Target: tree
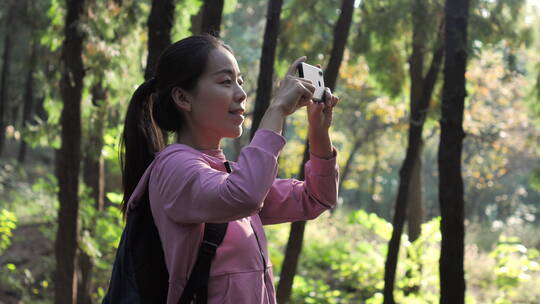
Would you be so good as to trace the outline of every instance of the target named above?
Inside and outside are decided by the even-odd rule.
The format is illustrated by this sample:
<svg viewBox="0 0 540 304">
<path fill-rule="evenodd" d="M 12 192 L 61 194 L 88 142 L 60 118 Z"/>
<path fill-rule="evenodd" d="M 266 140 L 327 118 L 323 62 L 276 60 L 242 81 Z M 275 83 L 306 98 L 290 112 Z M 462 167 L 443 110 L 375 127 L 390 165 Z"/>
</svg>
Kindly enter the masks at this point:
<svg viewBox="0 0 540 304">
<path fill-rule="evenodd" d="M 469 0 L 447 0 L 445 8 L 446 27 L 445 32 L 445 51 L 443 95 L 442 99 L 441 136 L 438 155 L 439 175 L 439 199 L 441 211 L 441 231 L 442 235 L 440 265 L 440 278 L 441 296 L 440 303 L 465 303 L 464 253 L 464 210 L 463 183 L 461 173 L 461 163 L 462 143 L 465 135 L 463 129 L 463 120 L 464 100 L 466 95 L 465 82 L 465 77 L 467 57 L 467 30 L 469 10 Z"/>
<path fill-rule="evenodd" d="M 82 58 L 82 51 L 84 36 L 80 26 L 81 21 L 85 13 L 85 0 L 67 0 L 67 12 L 65 24 L 65 38 L 62 46 L 61 65 L 62 77 L 60 83 L 60 91 L 63 102 L 63 108 L 61 114 L 61 146 L 56 155 L 56 170 L 59 186 L 58 199 L 59 197 L 58 225 L 55 244 L 56 272 L 55 285 L 55 303 L 59 304 L 72 303 L 76 302 L 76 289 L 77 283 L 75 277 L 76 254 L 77 248 L 79 200 L 78 196 L 79 184 L 81 136 L 81 98 L 85 73 Z"/>
<path fill-rule="evenodd" d="M 133 27 L 140 23 L 141 18 L 137 11 L 138 5 L 134 3 L 125 3 L 122 7 L 111 1 L 89 3 L 88 10 L 94 13 L 88 16 L 86 25 L 87 35 L 84 52 L 89 95 L 92 105 L 87 107 L 83 113 L 82 160 L 82 176 L 85 187 L 82 195 L 80 213 L 80 242 L 78 260 L 78 282 L 77 303 L 84 304 L 89 304 L 93 302 L 92 297 L 96 291 L 96 284 L 100 279 L 95 277 L 99 269 L 95 267 L 96 261 L 101 260 L 104 253 L 99 246 L 104 240 L 99 227 L 103 217 L 110 216 L 110 212 L 105 209 L 105 181 L 107 177 L 105 170 L 105 138 L 110 131 L 107 126 L 115 127 L 119 123 L 110 118 L 118 117 L 115 113 L 118 109 L 119 103 L 126 100 L 118 90 L 122 88 L 113 79 L 127 72 L 126 62 L 130 60 L 127 56 L 116 56 L 120 50 L 128 49 L 129 45 L 133 45 L 133 40 L 129 36 L 133 31 Z M 157 41 L 157 37 L 170 41 L 170 36 L 164 36 L 157 34 L 152 39 L 153 46 L 163 44 L 163 41 Z M 146 32 L 152 37 L 151 33 L 161 32 L 158 27 L 148 28 L 140 28 L 140 32 Z M 139 81 L 140 69 L 134 69 L 133 76 L 127 83 Z M 153 57 L 159 48 L 154 48 L 148 59 Z M 142 50 L 144 46 L 137 42 L 138 47 Z M 131 93 L 129 88 L 124 94 Z M 154 18 L 157 10 L 154 6 Z M 151 71 L 151 67 L 147 66 L 147 71 Z M 115 165 L 109 163 L 111 168 Z"/>
<path fill-rule="evenodd" d="M 354 0 L 343 0 L 341 7 L 341 12 L 334 28 L 334 37 L 331 55 L 324 77 L 325 83 L 332 91 L 334 90 L 345 48 L 352 21 L 354 6 Z M 291 224 L 291 230 L 288 241 L 279 282 L 277 289 L 277 301 L 280 303 L 287 303 L 290 297 L 292 286 L 298 263 L 298 260 L 301 252 L 306 221 L 299 221 Z M 303 159 L 301 164 L 299 179 L 304 180 L 304 167 L 309 158 L 309 142 L 306 140 Z"/>
<path fill-rule="evenodd" d="M 393 292 L 395 276 L 401 237 L 406 216 L 407 206 L 412 175 L 419 157 L 422 145 L 422 133 L 424 123 L 429 106 L 434 85 L 436 81 L 443 55 L 443 49 L 440 45 L 434 56 L 429 70 L 425 78 L 421 97 L 415 107 L 411 107 L 411 114 L 410 121 L 408 145 L 405 159 L 400 170 L 400 181 L 393 220 L 393 227 L 392 236 L 389 244 L 387 258 L 385 265 L 385 281 L 384 294 L 385 298 L 384 303 L 395 303 L 393 296 Z"/>
<path fill-rule="evenodd" d="M 147 62 L 144 75 L 145 81 L 153 77 L 155 67 L 161 54 L 171 43 L 171 31 L 174 20 L 174 10 L 175 12 L 174 0 L 152 0 L 152 6 L 150 15 L 149 15 L 147 23 L 148 27 L 148 53 Z"/>
<path fill-rule="evenodd" d="M 263 116 L 270 103 L 274 71 L 275 54 L 277 43 L 277 39 L 279 32 L 281 9 L 282 8 L 283 0 L 269 0 L 267 11 L 267 20 L 265 28 L 261 58 L 260 63 L 260 70 L 257 85 L 257 90 L 250 137 L 253 138 Z"/>
<path fill-rule="evenodd" d="M 28 70 L 25 82 L 25 86 L 24 101 L 22 122 L 23 128 L 30 119 L 31 114 L 33 106 L 34 90 L 34 73 L 36 65 L 38 48 L 36 42 L 32 42 L 32 49 L 30 57 L 29 62 Z M 22 163 L 25 159 L 27 144 L 24 138 L 23 138 L 20 145 L 18 157 L 18 161 Z"/>
<path fill-rule="evenodd" d="M 8 95 L 8 83 L 10 76 L 11 52 L 13 46 L 11 40 L 12 30 L 15 17 L 14 13 L 16 1 L 9 1 L 9 7 L 6 19 L 6 28 L 4 40 L 4 48 L 2 62 L 3 62 L 0 81 L 0 155 L 1 155 L 3 148 L 5 140 L 5 129 L 6 125 L 5 120 L 5 113 L 7 109 Z"/>
<path fill-rule="evenodd" d="M 409 60 L 411 84 L 410 91 L 410 110 L 409 137 L 405 160 L 400 171 L 400 181 L 393 220 L 393 230 L 388 249 L 385 271 L 384 303 L 395 303 L 393 293 L 401 236 L 406 218 L 417 220 L 409 223 L 410 241 L 414 241 L 420 234 L 421 214 L 421 177 L 420 173 L 421 163 L 421 153 L 423 144 L 422 135 L 424 123 L 428 112 L 434 86 L 436 82 L 443 56 L 443 48 L 440 39 L 436 43 L 431 65 L 427 74 L 423 76 L 424 56 L 428 34 L 425 27 L 427 20 L 425 4 L 424 0 L 415 0 L 411 13 L 413 26 L 412 53 Z"/>
<path fill-rule="evenodd" d="M 105 189 L 105 173 L 104 158 L 101 151 L 104 145 L 104 140 L 103 138 L 107 120 L 108 99 L 106 90 L 103 85 L 103 80 L 99 77 L 91 88 L 92 103 L 93 107 L 91 118 L 88 122 L 89 126 L 85 138 L 83 158 L 83 179 L 84 183 L 89 189 L 89 195 L 94 203 L 94 208 L 98 213 L 103 211 L 104 207 Z M 79 265 L 80 276 L 78 284 L 77 301 L 78 304 L 92 304 L 91 296 L 93 291 L 92 276 L 93 276 L 94 264 L 93 258 L 88 253 L 81 251 L 79 257 Z M 96 215 L 87 220 L 90 220 L 86 227 L 83 226 L 84 231 L 82 235 L 82 239 L 93 236 L 96 223 Z"/>
<path fill-rule="evenodd" d="M 224 0 L 205 0 L 202 9 L 201 33 L 207 33 L 211 34 L 215 36 L 219 36 L 220 29 L 222 18 L 224 4 Z"/>
<path fill-rule="evenodd" d="M 153 77 L 157 63 L 161 54 L 171 43 L 171 30 L 173 25 L 175 8 L 174 4 L 174 0 L 153 0 L 152 5 L 151 12 L 148 18 L 148 53 L 147 62 L 144 75 L 145 81 Z M 163 135 L 163 142 L 167 142 L 167 136 L 164 131 Z"/>
</svg>

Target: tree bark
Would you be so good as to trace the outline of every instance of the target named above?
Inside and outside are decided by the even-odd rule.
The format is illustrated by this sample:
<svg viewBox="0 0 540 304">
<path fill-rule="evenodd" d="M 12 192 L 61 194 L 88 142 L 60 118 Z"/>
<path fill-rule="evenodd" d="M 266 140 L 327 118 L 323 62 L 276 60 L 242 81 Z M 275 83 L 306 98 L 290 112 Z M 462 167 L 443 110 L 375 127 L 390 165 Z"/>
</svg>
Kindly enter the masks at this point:
<svg viewBox="0 0 540 304">
<path fill-rule="evenodd" d="M 409 73 L 411 82 L 410 91 L 410 113 L 414 112 L 418 106 L 422 97 L 422 93 L 424 82 L 424 65 L 425 51 L 428 34 L 426 26 L 428 17 L 425 0 L 415 0 L 411 13 L 413 26 L 412 45 L 412 53 L 409 62 Z M 420 137 L 420 146 L 418 150 L 418 154 L 413 156 L 415 158 L 412 170 L 409 193 L 407 200 L 407 223 L 409 239 L 412 242 L 417 239 L 420 234 L 420 228 L 422 221 L 422 194 L 421 171 L 418 169 L 421 168 L 421 156 L 423 139 Z"/>
<path fill-rule="evenodd" d="M 412 10 L 413 35 L 412 38 L 412 53 L 409 62 L 409 73 L 411 81 L 410 92 L 410 112 L 416 111 L 422 97 L 422 93 L 424 82 L 424 74 L 423 76 L 426 43 L 428 36 L 428 29 L 425 25 L 427 24 L 427 12 L 425 0 L 416 0 L 413 5 Z M 422 155 L 423 139 L 421 136 L 417 153 L 414 157 L 410 178 L 408 195 L 406 204 L 407 206 L 406 216 L 407 226 L 407 232 L 410 242 L 414 242 L 421 234 L 421 226 L 423 219 L 422 186 Z M 420 284 L 405 287 L 405 294 L 416 293 L 420 290 Z M 416 264 L 412 264 L 410 267 L 421 269 L 421 260 Z M 406 273 L 407 278 L 412 274 L 410 268 Z"/>
<path fill-rule="evenodd" d="M 11 0 L 9 7 L 8 14 L 6 18 L 6 31 L 4 39 L 4 48 L 3 57 L 2 61 L 3 63 L 0 82 L 0 156 L 1 156 L 5 142 L 5 130 L 6 128 L 5 113 L 7 109 L 8 97 L 8 83 L 10 76 L 11 55 L 12 45 L 11 39 L 12 31 L 12 26 L 14 22 L 14 9 L 16 1 Z"/>
<path fill-rule="evenodd" d="M 267 15 L 267 20 L 265 28 L 258 80 L 255 105 L 250 135 L 250 139 L 252 139 L 257 129 L 264 114 L 270 103 L 272 90 L 275 56 L 277 44 L 277 39 L 279 32 L 281 10 L 283 2 L 283 0 L 271 0 L 268 2 Z"/>
<path fill-rule="evenodd" d="M 461 160 L 462 144 L 465 134 L 463 130 L 463 122 L 464 100 L 466 96 L 465 81 L 467 54 L 467 31 L 469 8 L 469 0 L 447 0 L 445 7 L 446 26 L 445 31 L 445 43 L 446 53 L 444 69 L 444 77 L 441 126 L 441 137 L 438 154 L 439 176 L 439 200 L 441 211 L 441 231 L 442 235 L 440 263 L 440 280 L 441 294 L 440 303 L 448 303 L 457 304 L 464 303 L 465 294 L 464 261 L 464 237 L 465 233 L 464 220 L 464 209 L 463 182 L 461 174 Z"/>
<path fill-rule="evenodd" d="M 306 221 L 298 221 L 292 223 L 281 271 L 280 278 L 276 292 L 276 297 L 277 303 L 283 304 L 288 303 L 291 295 L 294 278 L 296 273 L 300 254 L 302 249 Z M 305 176 L 304 165 L 309 159 L 309 150 L 308 148 L 304 150 L 302 164 L 298 178 L 300 180 L 304 180 Z M 308 141 L 306 141 L 306 147 L 309 146 Z"/>
<path fill-rule="evenodd" d="M 65 27 L 65 37 L 62 48 L 61 63 L 62 77 L 60 83 L 60 90 L 64 106 L 61 113 L 61 146 L 56 155 L 56 170 L 59 186 L 59 195 L 58 226 L 55 244 L 56 269 L 55 276 L 55 304 L 75 303 L 77 297 L 75 272 L 78 228 L 78 211 L 79 207 L 78 192 L 79 186 L 81 122 L 81 97 L 83 84 L 84 72 L 82 57 L 82 49 L 84 37 L 79 24 L 85 11 L 85 0 L 67 0 L 67 13 Z"/>
<path fill-rule="evenodd" d="M 407 225 L 409 241 L 412 242 L 416 241 L 419 237 L 421 233 L 421 225 L 423 221 L 424 211 L 422 203 L 422 162 L 421 158 L 423 147 L 423 141 L 421 141 L 412 170 L 407 201 L 408 201 L 407 216 Z"/>
<path fill-rule="evenodd" d="M 89 187 L 94 204 L 94 208 L 98 215 L 104 208 L 105 186 L 105 182 L 104 160 L 102 154 L 104 143 L 103 139 L 107 114 L 107 93 L 103 86 L 102 81 L 100 80 L 91 88 L 92 102 L 94 107 L 87 136 L 87 141 L 85 145 L 83 163 L 83 180 L 85 185 Z M 92 304 L 91 296 L 93 290 L 92 277 L 94 262 L 92 257 L 81 251 L 79 257 L 79 262 L 80 278 L 78 286 L 78 304 Z M 88 227 L 82 227 L 93 237 L 95 234 L 94 229 L 96 222 L 94 217 Z"/>
<path fill-rule="evenodd" d="M 154 77 L 155 69 L 162 52 L 171 44 L 171 32 L 174 20 L 174 15 L 175 9 L 174 0 L 152 0 L 152 6 L 150 15 L 149 15 L 147 24 L 148 28 L 148 53 L 147 62 L 144 74 L 144 79 L 148 80 Z M 167 143 L 167 133 L 162 131 L 163 142 Z"/>
<path fill-rule="evenodd" d="M 197 13 L 191 16 L 190 19 L 191 22 L 190 27 L 190 32 L 193 34 L 191 35 L 196 35 L 201 34 L 202 21 L 203 5 L 201 5 L 201 6 Z"/>
<path fill-rule="evenodd" d="M 341 12 L 334 28 L 334 39 L 329 61 L 328 65 L 324 72 L 324 78 L 325 86 L 334 91 L 339 74 L 339 69 L 342 61 L 345 48 L 349 34 L 351 25 L 352 23 L 354 7 L 354 0 L 343 0 L 341 7 Z"/>
<path fill-rule="evenodd" d="M 384 289 L 384 304 L 394 304 L 395 302 L 393 295 L 395 276 L 399 252 L 400 242 L 407 210 L 407 204 L 409 196 L 409 190 L 413 168 L 418 157 L 422 142 L 422 133 L 424 123 L 429 106 L 433 89 L 435 84 L 444 53 L 444 50 L 440 45 L 435 52 L 428 72 L 423 85 L 421 98 L 416 109 L 411 109 L 408 145 L 405 159 L 400 171 L 400 181 L 393 220 L 393 230 L 391 239 L 389 243 L 387 257 L 385 264 L 385 273 L 384 278 L 385 282 Z"/>
<path fill-rule="evenodd" d="M 26 123 L 30 120 L 31 113 L 32 113 L 34 93 L 33 84 L 33 76 L 35 69 L 36 62 L 37 48 L 36 42 L 33 42 L 32 47 L 32 51 L 30 57 L 28 71 L 25 82 L 24 106 L 23 107 L 22 128 L 24 129 L 26 127 Z M 26 154 L 27 144 L 23 136 L 19 149 L 18 158 L 18 163 L 24 163 Z"/>
<path fill-rule="evenodd" d="M 149 16 L 147 24 L 148 26 L 148 53 L 147 62 L 144 75 L 145 81 L 153 77 L 155 72 L 155 68 L 161 54 L 171 43 L 171 32 L 174 20 L 174 13 L 175 9 L 174 0 L 152 0 L 152 5 L 151 12 Z"/>
<path fill-rule="evenodd" d="M 220 28 L 222 20 L 223 9 L 224 5 L 224 0 L 205 0 L 203 6 L 201 26 L 201 33 L 207 33 L 217 37 L 221 36 L 220 35 Z"/>
<path fill-rule="evenodd" d="M 292 224 L 281 272 L 279 284 L 276 292 L 278 303 L 287 303 L 290 298 L 294 277 L 296 273 L 298 262 L 302 247 L 303 237 L 306 221 L 299 221 Z M 343 0 L 341 8 L 341 13 L 334 28 L 334 38 L 331 55 L 325 74 L 325 85 L 334 91 L 337 78 L 339 74 L 339 69 L 345 49 L 349 31 L 352 23 L 352 19 L 354 4 L 354 0 Z M 306 141 L 304 152 L 304 157 L 300 169 L 302 176 L 301 180 L 304 180 L 303 173 L 305 164 L 309 159 L 309 144 L 307 140 Z"/>
</svg>

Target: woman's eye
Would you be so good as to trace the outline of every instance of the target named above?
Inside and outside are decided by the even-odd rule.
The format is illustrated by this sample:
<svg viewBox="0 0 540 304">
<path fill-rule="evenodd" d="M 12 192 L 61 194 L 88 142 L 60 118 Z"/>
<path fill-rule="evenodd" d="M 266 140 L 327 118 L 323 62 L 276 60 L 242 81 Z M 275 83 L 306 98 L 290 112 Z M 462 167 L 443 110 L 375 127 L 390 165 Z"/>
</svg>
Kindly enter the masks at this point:
<svg viewBox="0 0 540 304">
<path fill-rule="evenodd" d="M 233 82 L 229 79 L 222 81 L 221 84 L 230 84 Z"/>
</svg>

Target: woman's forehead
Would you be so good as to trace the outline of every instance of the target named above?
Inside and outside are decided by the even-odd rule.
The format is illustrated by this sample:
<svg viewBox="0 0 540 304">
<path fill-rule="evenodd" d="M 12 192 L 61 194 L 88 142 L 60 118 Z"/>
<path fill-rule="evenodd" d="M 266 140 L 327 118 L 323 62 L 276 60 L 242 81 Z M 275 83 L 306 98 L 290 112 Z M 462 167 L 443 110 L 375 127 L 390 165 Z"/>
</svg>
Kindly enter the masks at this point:
<svg viewBox="0 0 540 304">
<path fill-rule="evenodd" d="M 211 74 L 217 74 L 223 72 L 227 72 L 227 73 L 231 72 L 235 74 L 241 74 L 239 69 L 238 64 L 233 54 L 224 48 L 222 46 L 211 51 L 208 58 L 206 73 Z"/>
</svg>

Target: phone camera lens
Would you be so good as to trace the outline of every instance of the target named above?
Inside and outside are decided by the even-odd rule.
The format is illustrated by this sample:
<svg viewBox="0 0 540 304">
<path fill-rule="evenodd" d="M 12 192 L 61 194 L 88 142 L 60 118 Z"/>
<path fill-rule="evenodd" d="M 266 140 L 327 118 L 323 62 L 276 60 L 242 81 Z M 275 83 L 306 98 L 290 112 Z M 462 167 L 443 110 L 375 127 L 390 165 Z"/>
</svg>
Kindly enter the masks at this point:
<svg viewBox="0 0 540 304">
<path fill-rule="evenodd" d="M 323 75 L 322 71 L 319 71 L 319 75 L 322 76 Z"/>
</svg>

